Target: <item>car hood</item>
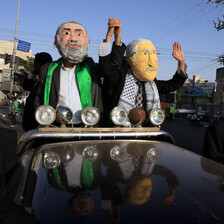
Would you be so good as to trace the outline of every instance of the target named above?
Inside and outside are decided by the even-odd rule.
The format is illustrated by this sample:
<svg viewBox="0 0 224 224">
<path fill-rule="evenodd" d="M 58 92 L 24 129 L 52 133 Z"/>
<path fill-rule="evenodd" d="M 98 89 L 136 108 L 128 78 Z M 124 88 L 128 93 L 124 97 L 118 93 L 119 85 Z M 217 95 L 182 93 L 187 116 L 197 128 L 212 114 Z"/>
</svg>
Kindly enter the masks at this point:
<svg viewBox="0 0 224 224">
<path fill-rule="evenodd" d="M 223 212 L 224 202 L 223 182 L 224 178 L 224 166 L 206 159 L 188 151 L 166 142 L 143 140 L 98 140 L 86 141 L 79 141 L 47 144 L 35 149 L 26 180 L 26 184 L 20 196 L 22 205 L 27 208 L 31 208 L 37 219 L 44 223 L 110 223 L 111 220 L 123 223 L 147 223 L 151 222 L 158 223 L 224 223 L 224 216 Z M 26 157 L 27 152 L 21 156 L 21 161 Z"/>
</svg>

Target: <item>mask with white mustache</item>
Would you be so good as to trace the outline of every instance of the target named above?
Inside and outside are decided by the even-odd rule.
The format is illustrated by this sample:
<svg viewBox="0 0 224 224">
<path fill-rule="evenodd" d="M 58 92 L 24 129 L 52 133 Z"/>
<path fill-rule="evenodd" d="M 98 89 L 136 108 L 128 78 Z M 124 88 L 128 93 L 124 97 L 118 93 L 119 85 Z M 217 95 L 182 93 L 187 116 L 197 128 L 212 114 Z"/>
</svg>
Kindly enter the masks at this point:
<svg viewBox="0 0 224 224">
<path fill-rule="evenodd" d="M 74 63 L 76 64 L 82 62 L 85 58 L 88 52 L 88 45 L 83 49 L 81 46 L 81 44 L 73 42 L 70 42 L 66 44 L 66 47 L 63 47 L 60 41 L 59 42 L 58 50 L 63 59 L 70 62 L 70 63 Z M 71 48 L 68 46 L 77 46 L 80 48 Z"/>
</svg>

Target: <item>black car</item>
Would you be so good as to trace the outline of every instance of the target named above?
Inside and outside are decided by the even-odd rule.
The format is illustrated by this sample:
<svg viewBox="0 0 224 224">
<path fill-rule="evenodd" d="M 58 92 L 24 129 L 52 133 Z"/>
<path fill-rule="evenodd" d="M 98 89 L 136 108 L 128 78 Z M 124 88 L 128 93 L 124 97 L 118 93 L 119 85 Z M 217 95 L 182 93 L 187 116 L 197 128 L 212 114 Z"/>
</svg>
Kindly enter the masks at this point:
<svg viewBox="0 0 224 224">
<path fill-rule="evenodd" d="M 172 136 L 165 132 L 160 130 L 159 125 L 162 115 L 159 111 L 150 117 L 154 120 L 154 127 L 137 127 L 127 128 L 123 127 L 109 128 L 97 128 L 90 125 L 90 120 L 98 120 L 95 112 L 91 111 L 83 115 L 83 122 L 87 125 L 81 128 L 65 127 L 63 123 L 61 128 L 48 126 L 42 123 L 42 127 L 26 133 L 19 141 L 18 152 L 20 159 L 12 174 L 7 186 L 11 196 L 19 206 L 23 207 L 41 223 L 63 224 L 68 223 L 109 223 L 113 222 L 124 223 L 224 223 L 224 166 L 218 163 L 209 160 L 182 148 L 175 146 Z M 123 114 L 115 113 L 114 117 L 116 121 L 121 121 Z M 43 116 L 45 119 L 47 114 L 42 111 L 39 117 Z M 48 119 L 53 115 L 48 115 Z"/>
</svg>

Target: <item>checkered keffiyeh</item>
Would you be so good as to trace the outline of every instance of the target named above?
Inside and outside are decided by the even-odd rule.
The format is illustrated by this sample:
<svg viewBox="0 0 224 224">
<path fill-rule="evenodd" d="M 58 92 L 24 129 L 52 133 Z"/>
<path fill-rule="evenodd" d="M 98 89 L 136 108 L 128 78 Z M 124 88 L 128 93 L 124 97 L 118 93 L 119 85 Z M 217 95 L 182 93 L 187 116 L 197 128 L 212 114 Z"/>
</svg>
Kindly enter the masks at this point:
<svg viewBox="0 0 224 224">
<path fill-rule="evenodd" d="M 126 75 L 124 86 L 118 103 L 118 107 L 121 107 L 125 109 L 129 113 L 130 110 L 136 107 L 136 99 L 138 92 L 138 88 L 139 88 L 137 83 L 139 82 L 134 76 L 132 70 L 130 69 Z M 146 112 L 149 112 L 151 109 L 156 108 L 160 108 L 160 100 L 158 90 L 156 85 L 154 81 L 149 81 L 144 83 L 146 98 Z M 127 126 L 131 126 L 129 120 L 125 125 Z"/>
</svg>

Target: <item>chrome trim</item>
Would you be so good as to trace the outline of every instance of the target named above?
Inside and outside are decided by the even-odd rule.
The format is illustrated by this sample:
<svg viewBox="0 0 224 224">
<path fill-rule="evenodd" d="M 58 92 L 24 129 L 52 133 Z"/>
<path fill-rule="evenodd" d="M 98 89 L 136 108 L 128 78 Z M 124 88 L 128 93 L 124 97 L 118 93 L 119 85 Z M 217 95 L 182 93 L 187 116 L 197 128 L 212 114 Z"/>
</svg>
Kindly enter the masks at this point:
<svg viewBox="0 0 224 224">
<path fill-rule="evenodd" d="M 30 167 L 34 153 L 34 150 L 30 151 L 28 157 L 26 161 L 26 164 L 25 164 L 21 179 L 19 185 L 18 190 L 15 197 L 15 202 L 17 205 L 21 205 L 21 203 L 23 200 L 23 196 L 26 183 L 28 175 L 30 168 Z"/>
<path fill-rule="evenodd" d="M 49 129 L 45 129 L 49 131 L 44 131 L 43 127 L 42 130 L 35 129 L 28 132 L 24 134 L 18 142 L 17 152 L 18 154 L 31 148 L 32 146 L 32 142 L 36 142 L 39 140 L 52 139 L 59 140 L 57 139 L 70 140 L 91 140 L 96 139 L 94 140 L 105 139 L 137 139 L 141 140 L 149 139 L 154 140 L 165 141 L 170 143 L 175 144 L 173 137 L 168 133 L 164 131 L 157 129 L 150 128 L 144 129 L 145 128 L 139 129 L 133 129 L 133 128 L 128 131 L 127 128 L 117 128 L 113 130 L 117 130 L 112 132 L 113 128 L 109 131 L 102 128 L 91 129 L 85 128 L 79 129 L 81 128 L 67 129 L 68 131 L 63 130 L 58 128 L 56 129 L 53 128 Z"/>
</svg>

